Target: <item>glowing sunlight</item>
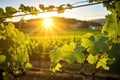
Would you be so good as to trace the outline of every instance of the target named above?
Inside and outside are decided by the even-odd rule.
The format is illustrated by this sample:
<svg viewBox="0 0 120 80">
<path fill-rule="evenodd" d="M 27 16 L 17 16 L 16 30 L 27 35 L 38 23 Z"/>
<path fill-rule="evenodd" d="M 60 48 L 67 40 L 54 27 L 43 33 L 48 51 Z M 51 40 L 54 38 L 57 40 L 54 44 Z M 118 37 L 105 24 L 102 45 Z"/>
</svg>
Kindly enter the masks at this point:
<svg viewBox="0 0 120 80">
<path fill-rule="evenodd" d="M 51 27 L 52 26 L 52 22 L 51 18 L 44 18 L 43 24 L 46 29 Z"/>
</svg>

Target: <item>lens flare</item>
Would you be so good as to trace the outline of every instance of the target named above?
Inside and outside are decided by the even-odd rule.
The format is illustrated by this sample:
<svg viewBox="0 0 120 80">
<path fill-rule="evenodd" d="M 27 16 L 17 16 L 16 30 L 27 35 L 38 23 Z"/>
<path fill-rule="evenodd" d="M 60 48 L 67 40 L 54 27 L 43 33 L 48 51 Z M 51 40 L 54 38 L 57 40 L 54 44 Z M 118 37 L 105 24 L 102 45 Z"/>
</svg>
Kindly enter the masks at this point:
<svg viewBox="0 0 120 80">
<path fill-rule="evenodd" d="M 44 18 L 43 24 L 45 28 L 50 28 L 52 26 L 52 22 L 51 18 Z"/>
</svg>

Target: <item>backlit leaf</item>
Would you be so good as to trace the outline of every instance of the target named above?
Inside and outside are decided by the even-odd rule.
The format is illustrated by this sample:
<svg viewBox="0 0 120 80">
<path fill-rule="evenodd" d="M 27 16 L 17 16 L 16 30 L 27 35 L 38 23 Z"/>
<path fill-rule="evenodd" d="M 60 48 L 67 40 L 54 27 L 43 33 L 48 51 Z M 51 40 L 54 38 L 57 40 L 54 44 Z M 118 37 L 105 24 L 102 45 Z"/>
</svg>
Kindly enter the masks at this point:
<svg viewBox="0 0 120 80">
<path fill-rule="evenodd" d="M 92 35 L 94 34 L 88 33 L 84 35 L 83 34 L 81 41 L 82 41 L 81 45 L 86 48 L 88 48 L 88 47 L 93 45 L 93 43 L 95 40 L 94 36 Z"/>
<path fill-rule="evenodd" d="M 65 8 L 63 6 L 59 6 L 57 10 L 58 13 L 64 13 L 65 12 Z"/>
<path fill-rule="evenodd" d="M 14 14 L 18 11 L 16 9 L 10 6 L 8 6 L 4 9 L 6 9 L 6 14 L 10 16 L 13 14 Z"/>
<path fill-rule="evenodd" d="M 75 58 L 78 63 L 84 63 L 85 59 L 86 55 L 85 57 L 85 54 L 82 52 L 86 49 L 81 46 L 77 46 L 77 47 L 74 54 Z"/>
<path fill-rule="evenodd" d="M 68 9 L 72 9 L 72 5 L 71 4 L 67 4 Z"/>
<path fill-rule="evenodd" d="M 107 42 L 108 38 L 103 36 L 101 37 L 95 41 L 93 45 L 90 46 L 87 50 L 88 52 L 94 54 L 95 55 L 99 53 L 105 52 L 108 48 L 108 46 Z"/>
<path fill-rule="evenodd" d="M 32 68 L 32 65 L 30 63 L 26 63 L 25 66 L 25 68 L 30 69 Z"/>
<path fill-rule="evenodd" d="M 103 33 L 109 36 L 110 37 L 115 37 L 116 35 L 116 30 L 118 26 L 117 23 L 117 19 L 115 13 L 113 14 L 108 14 L 106 17 L 106 22 L 103 27 L 102 32 Z"/>
<path fill-rule="evenodd" d="M 107 61 L 110 59 L 106 56 L 104 57 L 99 59 L 98 64 L 97 62 L 96 68 L 99 68 L 100 66 L 104 68 L 102 69 L 109 70 L 109 67 L 107 65 Z"/>
<path fill-rule="evenodd" d="M 118 34 L 120 37 L 120 20 L 118 23 Z"/>
<path fill-rule="evenodd" d="M 62 67 L 63 66 L 59 63 L 52 63 L 50 67 L 50 70 L 54 72 L 59 71 Z"/>
<path fill-rule="evenodd" d="M 0 17 L 4 17 L 4 11 L 1 7 L 0 10 Z"/>
<path fill-rule="evenodd" d="M 91 54 L 89 54 L 87 58 L 88 63 L 93 64 L 95 64 L 96 63 L 98 59 L 98 55 L 95 55 L 95 56 Z"/>
<path fill-rule="evenodd" d="M 0 64 L 4 63 L 6 59 L 6 56 L 4 55 L 0 55 Z"/>
</svg>

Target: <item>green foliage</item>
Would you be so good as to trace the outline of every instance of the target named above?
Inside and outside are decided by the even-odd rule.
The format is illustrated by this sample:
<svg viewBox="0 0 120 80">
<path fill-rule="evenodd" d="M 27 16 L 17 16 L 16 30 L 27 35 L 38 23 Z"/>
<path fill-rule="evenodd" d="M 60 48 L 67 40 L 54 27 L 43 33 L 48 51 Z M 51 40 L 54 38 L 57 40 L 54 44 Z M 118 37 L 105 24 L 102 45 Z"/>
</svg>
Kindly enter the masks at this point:
<svg viewBox="0 0 120 80">
<path fill-rule="evenodd" d="M 116 37 L 117 33 L 116 35 L 116 30 L 118 26 L 117 23 L 117 19 L 115 14 L 110 14 L 106 16 L 106 22 L 103 27 L 102 32 L 103 33 L 109 36 L 110 37 Z"/>
<path fill-rule="evenodd" d="M 84 63 L 86 56 L 83 52 L 84 50 L 85 52 L 85 48 L 81 46 L 77 46 L 75 50 L 74 57 L 75 55 L 76 62 L 80 63 Z"/>
<path fill-rule="evenodd" d="M 59 61 L 64 61 L 68 63 L 74 63 L 75 61 L 79 63 L 84 63 L 86 59 L 87 60 L 89 64 L 94 65 L 96 66 L 96 70 L 97 69 L 101 67 L 106 70 L 109 70 L 110 67 L 108 66 L 108 62 L 110 66 L 112 64 L 116 61 L 117 62 L 119 62 L 120 59 L 118 57 L 119 53 L 119 49 L 114 47 L 116 46 L 112 44 L 116 44 L 120 45 L 119 41 L 120 31 L 120 11 L 119 9 L 120 5 L 120 1 L 115 0 L 111 1 L 103 0 L 89 0 L 89 2 L 98 2 L 107 1 L 103 3 L 103 6 L 107 8 L 110 12 L 111 10 L 111 14 L 108 14 L 106 17 L 106 22 L 103 27 L 100 35 L 96 35 L 89 33 L 86 34 L 81 37 L 80 45 L 77 45 L 73 48 L 70 47 L 69 43 L 57 48 L 53 49 L 54 52 L 50 54 L 51 61 L 52 63 L 56 62 L 56 64 L 61 62 Z M 64 11 L 64 7 L 63 5 L 61 7 L 60 5 L 61 11 L 63 7 L 63 13 Z M 65 56 L 63 56 L 62 52 L 65 52 L 63 53 L 67 55 Z M 63 48 L 63 51 L 60 49 Z M 113 59 L 116 58 L 117 60 Z M 69 7 L 71 6 L 69 5 L 68 5 Z M 67 59 L 64 59 L 65 58 Z M 53 67 L 52 68 L 53 70 Z"/>
<path fill-rule="evenodd" d="M 62 4 L 60 7 L 59 5 L 57 12 L 60 13 L 64 13 L 65 9 Z"/>
<path fill-rule="evenodd" d="M 118 34 L 120 37 L 120 20 L 118 23 Z"/>
<path fill-rule="evenodd" d="M 5 8 L 6 12 L 6 15 L 10 16 L 11 15 L 17 12 L 17 10 L 16 9 L 9 6 Z"/>
<path fill-rule="evenodd" d="M 99 57 L 99 55 L 98 54 L 94 56 L 95 55 L 89 54 L 87 58 L 88 63 L 93 64 L 97 65 L 96 66 L 96 68 L 104 67 L 103 68 L 103 69 L 108 70 L 109 70 L 109 67 L 107 66 L 107 62 L 109 59 L 107 55 L 105 54 Z"/>
<path fill-rule="evenodd" d="M 60 63 L 52 63 L 50 67 L 50 70 L 54 72 L 54 74 L 57 70 L 58 72 L 62 66 Z"/>
<path fill-rule="evenodd" d="M 0 10 L 0 17 L 4 16 L 4 11 L 1 7 Z"/>
<path fill-rule="evenodd" d="M 20 11 L 25 13 L 29 13 L 33 15 L 35 15 L 39 14 L 39 12 L 35 7 L 31 6 L 24 6 L 22 3 L 19 7 L 19 9 Z"/>
<path fill-rule="evenodd" d="M 101 56 L 98 62 L 97 63 L 96 68 L 99 68 L 100 66 L 104 68 L 102 69 L 109 70 L 109 67 L 107 65 L 107 61 L 109 60 L 108 55 L 104 54 L 106 55 Z"/>
<path fill-rule="evenodd" d="M 6 56 L 4 55 L 0 55 L 0 64 L 4 63 L 6 59 Z"/>
<path fill-rule="evenodd" d="M 65 9 L 72 9 L 72 5 L 71 4 L 67 4 L 65 7 L 65 5 L 61 5 L 57 7 L 58 6 L 50 5 L 47 7 L 44 6 L 44 4 L 39 4 L 39 9 L 43 11 L 43 12 L 47 12 L 56 11 L 59 13 L 64 13 L 65 11 Z M 39 13 L 37 9 L 36 11 L 36 8 L 32 6 L 30 7 L 31 6 L 26 6 L 22 4 L 21 4 L 19 8 L 19 10 L 20 10 L 25 13 L 29 13 L 34 15 L 35 13 L 37 15 Z"/>
<path fill-rule="evenodd" d="M 39 8 L 44 11 L 44 5 L 43 4 L 39 4 Z"/>
<path fill-rule="evenodd" d="M 95 64 L 96 63 L 98 59 L 98 55 L 95 55 L 95 56 L 91 54 L 89 54 L 87 58 L 88 63 L 93 64 Z"/>
<path fill-rule="evenodd" d="M 82 41 L 81 44 L 83 47 L 87 48 L 91 46 L 91 44 L 92 46 L 94 41 L 95 41 L 93 34 L 89 33 L 88 33 L 84 35 L 83 36 L 81 40 Z"/>
<path fill-rule="evenodd" d="M 109 70 L 109 68 L 108 64 L 109 60 L 113 60 L 110 58 L 117 58 L 114 60 L 118 63 L 120 59 L 116 56 L 120 54 L 119 48 L 116 48 L 116 44 L 118 47 L 120 44 L 120 38 L 119 40 L 120 32 L 120 1 L 118 0 L 108 1 L 110 0 L 89 0 L 89 2 L 98 2 L 107 1 L 103 3 L 103 6 L 107 8 L 111 13 L 106 16 L 106 22 L 103 27 L 102 30 L 102 34 L 100 35 L 94 35 L 90 33 L 86 34 L 83 36 L 81 38 L 79 42 L 80 43 L 75 43 L 75 41 L 73 40 L 69 40 L 65 42 L 66 41 L 59 40 L 59 42 L 53 42 L 52 45 L 56 46 L 50 53 L 51 65 L 50 67 L 51 71 L 56 72 L 54 71 L 59 71 L 62 66 L 61 61 L 64 61 L 70 64 L 77 62 L 82 64 L 86 62 L 86 60 L 89 64 L 94 65 L 95 65 L 96 69 L 101 67 L 106 70 Z M 29 56 L 28 52 L 30 51 L 31 47 L 34 48 L 39 45 L 37 43 L 31 44 L 29 43 L 31 42 L 28 36 L 27 38 L 23 33 L 16 29 L 12 23 L 10 23 L 7 25 L 2 24 L 4 23 L 0 23 L 0 67 L 6 69 L 7 71 L 9 67 L 15 75 L 20 73 L 19 69 L 23 68 L 22 69 L 25 71 L 31 68 L 32 66 L 29 62 Z M 42 4 L 40 4 L 39 7 L 43 12 L 58 11 L 56 12 L 61 13 L 65 12 L 65 9 L 72 9 L 72 5 L 71 4 L 63 5 L 56 7 L 53 5 L 46 7 Z M 7 18 L 13 17 L 11 16 L 17 12 L 18 11 L 14 8 L 9 6 L 4 9 L 0 8 L 0 22 L 3 22 Z M 35 7 L 31 6 L 26 6 L 22 4 L 21 4 L 19 8 L 20 12 L 29 13 L 33 15 L 37 15 L 39 12 Z M 52 46 L 46 43 L 45 43 L 44 46 Z M 116 50 L 116 53 L 113 52 Z"/>
<path fill-rule="evenodd" d="M 17 10 L 14 8 L 10 6 L 8 6 L 5 8 L 5 12 L 4 9 L 0 8 L 0 22 L 4 22 L 3 21 L 7 19 L 5 18 L 10 18 L 14 15 L 13 14 L 17 13 Z"/>
<path fill-rule="evenodd" d="M 72 9 L 72 5 L 71 4 L 67 4 L 68 9 Z"/>
<path fill-rule="evenodd" d="M 69 63 L 73 63 L 75 61 L 74 56 L 73 52 L 74 54 L 74 48 L 75 50 L 76 44 L 72 42 L 69 44 L 65 44 L 61 47 L 53 50 L 50 52 L 51 56 L 50 54 L 51 62 L 59 62 L 61 60 L 65 61 Z"/>
<path fill-rule="evenodd" d="M 92 54 L 95 54 L 93 55 L 100 53 L 98 54 L 105 52 L 107 49 L 108 51 L 108 46 L 107 42 L 108 38 L 102 36 L 98 39 L 92 44 L 91 45 L 88 49 L 87 47 L 87 51 Z"/>
<path fill-rule="evenodd" d="M 30 44 L 30 39 L 17 29 L 15 28 L 14 24 L 10 22 L 10 23 L 7 24 L 9 25 L 4 25 L 2 22 L 0 25 L 0 68 L 7 70 L 10 68 L 14 74 L 19 74 L 19 69 L 21 69 L 22 67 L 23 71 L 25 71 L 31 68 L 32 66 L 29 62 L 29 49 L 28 47 L 30 46 L 29 42 Z M 14 71 L 15 69 L 15 73 Z"/>
<path fill-rule="evenodd" d="M 56 63 L 56 64 L 59 63 L 61 62 L 59 61 L 65 61 L 70 64 L 75 62 L 75 61 L 79 63 L 84 63 L 86 55 L 85 57 L 85 54 L 82 52 L 86 49 L 81 46 L 77 46 L 74 42 L 69 43 L 71 44 L 65 44 L 61 47 L 53 49 L 50 53 L 50 56 L 52 65 Z M 51 70 L 54 70 L 56 69 L 53 69 L 53 66 Z"/>
</svg>

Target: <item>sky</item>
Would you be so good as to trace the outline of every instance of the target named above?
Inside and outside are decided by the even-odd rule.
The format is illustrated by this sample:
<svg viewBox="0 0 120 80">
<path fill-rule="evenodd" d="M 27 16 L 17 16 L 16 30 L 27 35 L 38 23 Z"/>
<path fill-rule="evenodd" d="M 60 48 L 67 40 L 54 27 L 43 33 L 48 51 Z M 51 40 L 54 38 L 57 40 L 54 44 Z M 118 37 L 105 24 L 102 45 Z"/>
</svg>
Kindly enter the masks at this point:
<svg viewBox="0 0 120 80">
<path fill-rule="evenodd" d="M 102 4 L 99 4 L 90 6 L 75 8 L 71 10 L 66 10 L 64 13 L 60 14 L 56 13 L 58 12 L 43 13 L 40 14 L 36 16 L 30 16 L 32 15 L 28 16 L 22 16 L 22 18 L 29 19 L 30 18 L 34 18 L 49 17 L 56 16 L 70 18 L 74 18 L 80 20 L 89 20 L 94 19 L 105 18 L 105 15 L 108 14 L 108 10 L 107 12 L 106 8 L 103 7 Z M 82 1 L 87 1 L 85 0 L 0 0 L 0 7 L 5 8 L 7 6 L 11 6 L 17 9 L 18 9 L 20 4 L 24 4 L 26 6 L 34 6 L 38 9 L 39 4 L 44 4 L 46 6 L 53 5 L 58 6 L 62 4 L 68 4 L 68 3 L 72 4 Z M 21 17 L 14 17 L 13 20 L 19 21 L 21 18 Z M 89 4 L 87 3 L 81 3 L 74 5 L 75 6 L 86 4 Z"/>
</svg>

